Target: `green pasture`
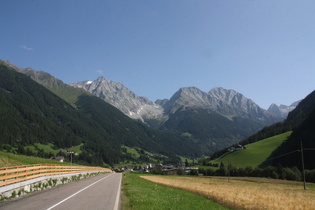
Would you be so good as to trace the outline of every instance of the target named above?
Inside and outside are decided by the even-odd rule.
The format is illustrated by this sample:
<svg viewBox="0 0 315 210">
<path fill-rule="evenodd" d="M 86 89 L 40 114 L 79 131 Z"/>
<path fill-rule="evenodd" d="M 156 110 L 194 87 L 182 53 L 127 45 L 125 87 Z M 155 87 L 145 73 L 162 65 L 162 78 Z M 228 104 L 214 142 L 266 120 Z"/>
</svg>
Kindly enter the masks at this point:
<svg viewBox="0 0 315 210">
<path fill-rule="evenodd" d="M 32 156 L 20 155 L 4 152 L 0 151 L 0 168 L 5 167 L 15 166 L 19 165 L 23 165 L 42 164 L 63 164 L 67 165 L 70 163 L 60 163 L 59 161 L 42 158 Z"/>
<path fill-rule="evenodd" d="M 74 151 L 76 153 L 81 154 L 82 153 L 81 148 L 84 144 L 82 142 L 81 144 L 70 148 L 70 150 Z"/>
<path fill-rule="evenodd" d="M 44 144 L 37 143 L 35 144 L 39 149 L 43 149 L 45 151 L 43 152 L 50 153 L 50 152 L 53 153 L 55 156 L 59 151 L 59 149 L 53 149 L 53 147 L 54 145 L 50 143 L 46 145 Z"/>
<path fill-rule="evenodd" d="M 29 149 L 33 152 L 37 152 L 38 149 L 40 149 L 44 150 L 45 153 L 51 153 L 55 155 L 55 157 L 60 150 L 64 152 L 66 152 L 66 149 L 62 149 L 54 148 L 56 147 L 52 144 L 51 143 L 47 144 L 35 143 L 35 146 L 31 145 L 30 146 L 26 146 L 25 149 Z M 70 148 L 68 148 L 78 154 L 82 153 L 81 148 L 83 145 L 83 143 L 79 144 L 81 145 L 74 146 Z"/>
<path fill-rule="evenodd" d="M 216 209 L 228 209 L 216 203 L 201 196 L 194 194 L 190 192 L 161 185 L 150 182 L 140 178 L 138 174 L 128 173 L 124 173 L 122 189 L 123 193 L 123 209 L 126 210 L 134 209 L 137 210 L 148 209 L 152 210 L 169 209 L 169 210 L 174 209 L 188 210 L 195 209 L 201 210 Z"/>
<path fill-rule="evenodd" d="M 270 156 L 273 151 L 277 148 L 290 136 L 292 132 L 290 131 L 285 133 L 261 140 L 257 142 L 246 145 L 246 149 L 241 150 L 232 152 L 224 155 L 222 157 L 210 162 L 220 164 L 221 162 L 225 164 L 226 166 L 229 162 L 234 166 L 244 168 L 248 166 L 254 167 L 258 167 L 259 166 Z"/>
<path fill-rule="evenodd" d="M 134 148 L 126 147 L 127 149 L 127 153 L 129 153 L 133 155 L 134 157 L 139 158 L 140 156 L 139 152 Z"/>
</svg>

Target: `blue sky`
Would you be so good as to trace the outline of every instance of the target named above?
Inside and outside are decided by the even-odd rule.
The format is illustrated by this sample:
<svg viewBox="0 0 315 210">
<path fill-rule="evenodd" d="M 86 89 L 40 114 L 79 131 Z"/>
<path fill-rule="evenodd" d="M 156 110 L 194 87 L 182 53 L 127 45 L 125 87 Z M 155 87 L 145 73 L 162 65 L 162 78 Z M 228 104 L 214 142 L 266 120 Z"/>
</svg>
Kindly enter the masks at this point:
<svg viewBox="0 0 315 210">
<path fill-rule="evenodd" d="M 206 92 L 215 87 L 221 87 L 238 91 L 255 102 L 263 108 L 267 109 L 271 103 L 290 105 L 293 102 L 303 98 L 315 89 L 315 0 L 195 0 L 123 0 L 119 1 L 91 0 L 2 0 L 0 18 L 1 29 L 0 36 L 0 59 L 5 60 L 24 68 L 29 67 L 47 72 L 67 83 L 86 80 L 94 80 L 101 76 L 113 81 L 119 82 L 140 96 L 145 96 L 152 100 L 169 98 L 181 87 L 194 86 Z"/>
</svg>

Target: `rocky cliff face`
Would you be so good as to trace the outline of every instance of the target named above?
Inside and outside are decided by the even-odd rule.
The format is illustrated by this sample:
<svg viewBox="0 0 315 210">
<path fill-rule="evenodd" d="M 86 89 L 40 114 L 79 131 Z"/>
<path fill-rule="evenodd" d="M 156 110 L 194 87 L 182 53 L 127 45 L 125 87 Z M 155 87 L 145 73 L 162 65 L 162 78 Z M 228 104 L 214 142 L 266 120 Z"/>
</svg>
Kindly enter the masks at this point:
<svg viewBox="0 0 315 210">
<path fill-rule="evenodd" d="M 93 81 L 73 82 L 75 83 L 69 84 L 74 87 L 82 88 L 90 92 L 94 95 L 102 99 L 108 103 L 114 106 L 120 110 L 125 114 L 130 117 L 136 119 L 140 119 L 143 121 L 146 119 L 158 118 L 163 116 L 163 111 L 162 107 L 152 102 L 148 99 L 146 97 L 142 97 L 138 96 L 127 88 L 122 85 L 122 84 L 108 80 L 103 77 L 99 77 L 97 80 Z"/>
<path fill-rule="evenodd" d="M 273 116 L 272 114 L 265 110 L 260 107 L 250 99 L 247 98 L 243 95 L 233 90 L 228 90 L 221 88 L 214 88 L 208 93 L 213 96 L 217 98 L 221 101 L 233 107 L 243 111 L 251 116 L 251 118 L 256 118 L 261 121 L 265 121 L 267 124 L 276 122 L 277 121 L 283 120 L 284 118 L 277 116 Z"/>
</svg>

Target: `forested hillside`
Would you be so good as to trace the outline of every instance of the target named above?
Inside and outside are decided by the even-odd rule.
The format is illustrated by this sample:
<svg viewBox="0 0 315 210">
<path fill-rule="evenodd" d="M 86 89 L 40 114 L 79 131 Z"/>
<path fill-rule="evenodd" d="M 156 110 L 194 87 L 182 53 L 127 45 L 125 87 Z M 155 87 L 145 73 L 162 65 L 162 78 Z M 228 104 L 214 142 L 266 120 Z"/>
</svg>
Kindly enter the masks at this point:
<svg viewBox="0 0 315 210">
<path fill-rule="evenodd" d="M 126 143 L 133 142 L 131 145 L 146 145 L 147 148 L 151 148 L 160 153 L 164 153 L 171 148 L 175 153 L 178 148 L 180 153 L 189 154 L 204 154 L 208 155 L 237 142 L 256 132 L 265 125 L 281 119 L 274 118 L 252 101 L 233 90 L 226 90 L 222 88 L 214 88 L 208 94 L 196 88 L 192 87 L 188 88 L 181 88 L 167 103 L 177 110 L 166 115 L 162 108 L 165 104 L 160 101 L 160 106 L 143 97 L 139 97 L 119 83 L 113 82 L 101 77 L 94 81 L 76 82 L 74 87 L 86 87 L 91 93 L 86 92 L 84 89 L 72 87 L 55 78 L 46 72 L 34 70 L 30 68 L 23 69 L 6 61 L 0 61 L 0 64 L 4 65 L 24 74 L 28 76 L 60 97 L 76 108 L 79 103 L 80 106 L 81 95 L 95 95 L 99 97 L 117 108 L 128 116 L 134 119 L 138 117 L 149 126 L 160 130 L 159 132 L 145 127 L 139 123 L 140 130 L 150 130 L 144 133 L 159 133 L 149 136 L 150 140 L 143 141 L 143 135 L 134 139 L 126 138 L 122 140 L 120 136 L 125 136 L 126 130 L 121 131 L 116 128 L 114 130 L 124 134 L 114 138 Z M 100 110 L 99 115 L 92 113 L 94 120 L 105 114 L 99 109 L 90 110 Z M 165 141 L 168 137 L 174 140 L 166 142 L 168 146 L 160 147 Z M 173 147 L 169 145 L 178 141 L 183 142 Z M 115 122 L 105 125 L 109 127 L 116 124 Z M 180 147 L 187 142 L 186 149 Z M 84 107 L 88 106 L 81 106 L 81 112 Z M 107 106 L 102 104 L 97 106 Z M 191 102 L 190 105 L 185 102 Z M 195 151 L 198 147 L 199 151 Z"/>
<path fill-rule="evenodd" d="M 178 154 L 186 156 L 195 157 L 201 154 L 199 149 L 191 140 L 171 132 L 163 132 L 149 128 L 145 125 L 126 116 L 124 114 L 105 102 L 94 96 L 88 95 L 81 95 L 76 103 L 78 109 L 93 119 L 95 123 L 95 126 L 100 125 L 109 134 L 115 136 L 115 142 L 132 147 L 139 147 L 154 152 L 167 155 L 174 155 Z"/>
<path fill-rule="evenodd" d="M 70 86 L 65 84 L 60 80 L 43 71 L 37 71 L 30 68 L 28 68 L 24 69 L 12 64 L 7 61 L 4 61 L 0 60 L 0 65 L 2 65 L 28 76 L 29 77 L 33 80 L 45 87 L 58 96 L 66 101 L 73 106 L 75 106 L 75 104 L 74 104 L 79 96 L 83 94 L 89 94 L 88 92 L 83 90 L 83 89 L 74 88 Z"/>
<path fill-rule="evenodd" d="M 255 131 L 257 131 L 261 126 L 260 124 L 249 120 L 236 117 L 232 120 L 230 120 L 218 113 L 213 111 L 199 108 L 188 108 L 184 111 L 179 109 L 175 113 L 170 115 L 170 117 L 163 125 L 162 129 L 180 131 L 182 134 L 194 139 L 203 147 L 204 152 L 213 153 L 223 148 L 233 144 L 248 136 Z"/>
<path fill-rule="evenodd" d="M 9 69 L 4 66 L 0 66 L 1 108 L 1 128 L 2 138 L 0 143 L 2 148 L 5 147 L 19 148 L 36 143 L 41 143 L 43 144 L 52 143 L 59 148 L 68 148 L 77 145 L 81 143 L 85 143 L 86 151 L 94 144 L 100 144 L 100 149 L 106 149 L 103 159 L 107 161 L 112 158 L 116 158 L 116 160 L 110 160 L 114 162 L 119 160 L 119 147 L 114 144 L 110 143 L 110 139 L 105 135 L 90 129 L 87 124 L 93 121 L 54 94 L 25 75 L 18 73 Z M 92 163 L 90 158 L 98 159 L 96 152 L 90 152 L 88 162 Z M 93 142 L 88 140 L 93 138 Z"/>
<path fill-rule="evenodd" d="M 175 155 L 180 155 L 193 156 L 200 155 L 198 148 L 192 144 L 190 140 L 175 134 L 159 132 L 148 128 L 142 124 L 131 119 L 126 116 L 118 110 L 105 102 L 95 97 L 88 94 L 82 94 L 77 99 L 74 107 L 50 91 L 26 76 L 15 71 L 4 65 L 0 65 L 0 113 L 1 131 L 2 135 L 0 143 L 0 149 L 4 149 L 7 151 L 23 152 L 23 147 L 37 143 L 45 144 L 50 143 L 54 144 L 58 148 L 69 148 L 83 143 L 82 154 L 78 157 L 90 164 L 101 165 L 103 162 L 108 163 L 118 163 L 122 157 L 121 150 L 121 145 L 136 146 L 149 151 L 162 153 L 170 156 Z"/>
<path fill-rule="evenodd" d="M 304 153 L 305 168 L 310 169 L 315 169 L 315 163 L 314 161 L 315 157 L 315 91 L 314 91 L 306 97 L 303 101 L 301 101 L 297 108 L 291 112 L 288 116 L 287 121 L 295 121 L 298 125 L 292 134 L 287 141 L 278 148 L 272 155 L 273 158 L 280 156 L 280 155 L 289 153 L 293 151 L 300 150 L 302 141 L 303 148 L 305 148 Z M 298 152 L 293 153 L 282 158 L 277 158 L 273 160 L 273 165 L 279 165 L 291 167 L 292 166 L 297 166 L 301 169 L 301 153 L 297 151 Z"/>
</svg>

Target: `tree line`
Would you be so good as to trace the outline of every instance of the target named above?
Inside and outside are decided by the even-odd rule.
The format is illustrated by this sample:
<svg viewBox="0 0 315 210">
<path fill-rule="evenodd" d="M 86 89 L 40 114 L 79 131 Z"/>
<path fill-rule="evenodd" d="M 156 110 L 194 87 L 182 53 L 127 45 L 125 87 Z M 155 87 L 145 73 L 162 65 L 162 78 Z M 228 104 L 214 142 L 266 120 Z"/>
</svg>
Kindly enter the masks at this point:
<svg viewBox="0 0 315 210">
<path fill-rule="evenodd" d="M 177 175 L 195 175 L 212 176 L 216 176 L 247 177 L 254 177 L 267 178 L 287 180 L 296 181 L 303 181 L 303 176 L 302 172 L 296 167 L 283 167 L 279 164 L 277 167 L 271 166 L 264 168 L 254 168 L 252 167 L 238 168 L 232 165 L 233 164 L 226 165 L 223 163 L 221 163 L 218 169 L 206 168 L 200 168 L 197 170 L 191 170 L 187 173 L 184 169 L 177 169 Z M 305 177 L 307 182 L 311 182 L 315 183 L 315 169 L 311 170 L 305 170 Z M 157 167 L 149 171 L 153 174 L 167 175 L 167 172 L 160 170 L 162 169 Z"/>
</svg>

